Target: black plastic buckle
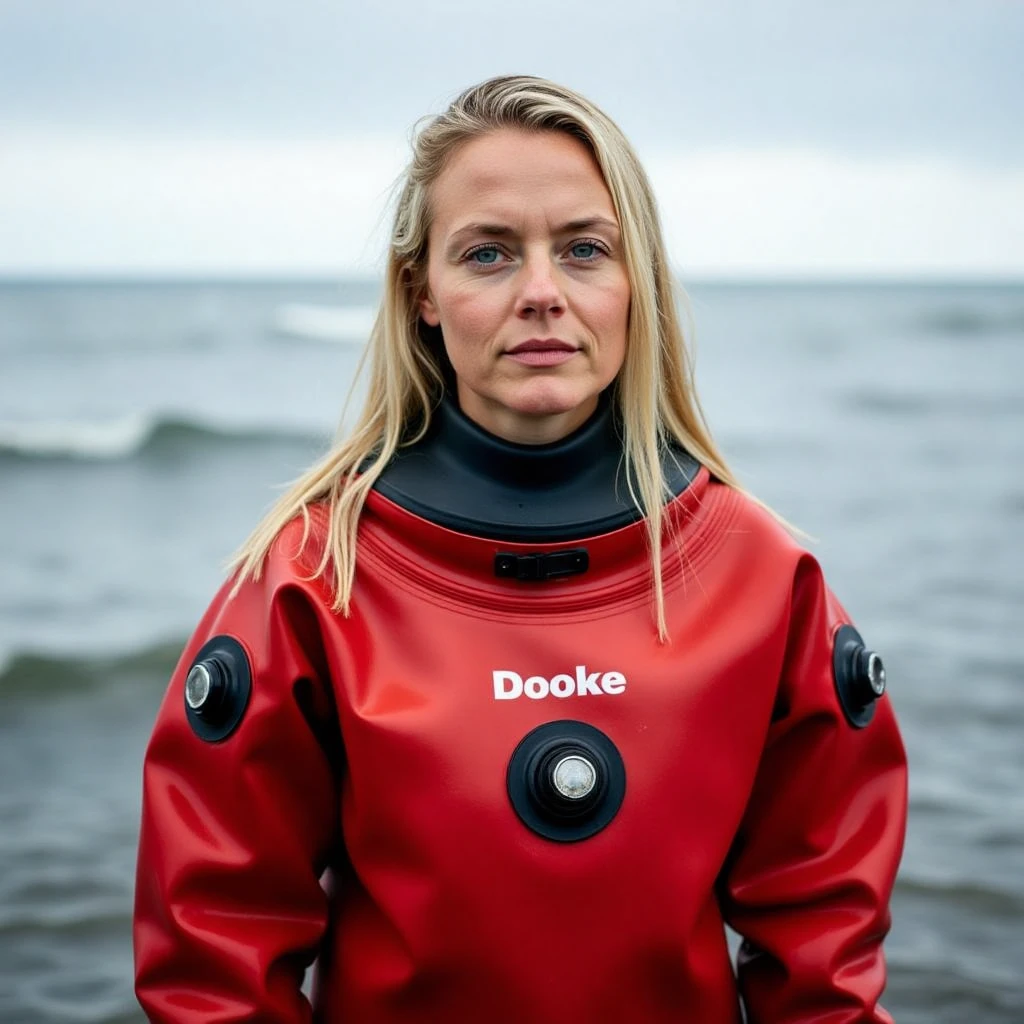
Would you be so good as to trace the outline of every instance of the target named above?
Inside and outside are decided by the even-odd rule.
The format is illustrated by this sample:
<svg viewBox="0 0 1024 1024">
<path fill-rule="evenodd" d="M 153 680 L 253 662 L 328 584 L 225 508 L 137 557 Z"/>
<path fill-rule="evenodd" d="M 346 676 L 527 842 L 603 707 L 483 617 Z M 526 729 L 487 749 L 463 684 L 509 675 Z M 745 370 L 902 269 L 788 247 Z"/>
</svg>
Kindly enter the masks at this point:
<svg viewBox="0 0 1024 1024">
<path fill-rule="evenodd" d="M 504 578 L 511 578 L 524 581 L 543 581 L 585 573 L 589 567 L 589 555 L 586 548 L 577 548 L 554 552 L 520 555 L 508 553 L 496 553 L 494 564 L 495 575 Z"/>
</svg>

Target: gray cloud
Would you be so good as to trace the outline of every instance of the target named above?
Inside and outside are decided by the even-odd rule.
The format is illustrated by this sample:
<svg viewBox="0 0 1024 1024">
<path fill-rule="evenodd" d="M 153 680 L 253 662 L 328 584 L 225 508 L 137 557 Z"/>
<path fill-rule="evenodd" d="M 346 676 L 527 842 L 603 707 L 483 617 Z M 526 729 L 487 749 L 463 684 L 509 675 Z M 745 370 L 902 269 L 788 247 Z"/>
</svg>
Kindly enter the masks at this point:
<svg viewBox="0 0 1024 1024">
<path fill-rule="evenodd" d="M 590 3 L 523 0 L 515 4 L 400 2 L 378 5 L 300 4 L 253 0 L 60 2 L 0 4 L 0 124 L 71 131 L 291 138 L 334 138 L 353 132 L 394 135 L 472 81 L 508 70 L 542 74 L 577 87 L 608 109 L 643 148 L 802 146 L 846 154 L 931 157 L 998 165 L 1023 164 L 1024 5 L 1008 0 L 874 2 L 836 5 L 798 1 L 691 3 L 594 0 Z"/>
</svg>

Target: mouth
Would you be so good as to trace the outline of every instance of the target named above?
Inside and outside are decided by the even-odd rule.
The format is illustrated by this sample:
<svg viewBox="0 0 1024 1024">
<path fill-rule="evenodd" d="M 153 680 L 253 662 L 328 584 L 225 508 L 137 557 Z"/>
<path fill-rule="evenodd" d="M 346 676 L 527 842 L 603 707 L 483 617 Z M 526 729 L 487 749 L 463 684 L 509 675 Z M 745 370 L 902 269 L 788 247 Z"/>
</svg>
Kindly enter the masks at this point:
<svg viewBox="0 0 1024 1024">
<path fill-rule="evenodd" d="M 521 343 L 506 351 L 505 355 L 522 365 L 533 367 L 546 367 L 557 366 L 570 360 L 579 351 L 578 347 L 559 339 L 550 338 L 548 339 L 531 339 Z"/>
<path fill-rule="evenodd" d="M 576 352 L 576 346 L 556 338 L 530 339 L 515 346 L 507 351 L 507 354 L 513 355 L 530 352 L 545 352 L 549 351 L 562 352 Z"/>
</svg>

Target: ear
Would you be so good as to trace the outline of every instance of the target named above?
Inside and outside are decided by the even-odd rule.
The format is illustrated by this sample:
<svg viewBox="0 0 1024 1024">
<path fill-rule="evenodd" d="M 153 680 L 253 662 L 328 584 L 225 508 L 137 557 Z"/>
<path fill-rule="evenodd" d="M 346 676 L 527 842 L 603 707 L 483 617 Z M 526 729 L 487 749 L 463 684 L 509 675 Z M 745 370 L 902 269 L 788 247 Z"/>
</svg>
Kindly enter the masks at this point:
<svg viewBox="0 0 1024 1024">
<path fill-rule="evenodd" d="M 419 310 L 421 318 L 430 326 L 435 327 L 440 326 L 440 316 L 437 307 L 428 291 L 419 299 Z"/>
</svg>

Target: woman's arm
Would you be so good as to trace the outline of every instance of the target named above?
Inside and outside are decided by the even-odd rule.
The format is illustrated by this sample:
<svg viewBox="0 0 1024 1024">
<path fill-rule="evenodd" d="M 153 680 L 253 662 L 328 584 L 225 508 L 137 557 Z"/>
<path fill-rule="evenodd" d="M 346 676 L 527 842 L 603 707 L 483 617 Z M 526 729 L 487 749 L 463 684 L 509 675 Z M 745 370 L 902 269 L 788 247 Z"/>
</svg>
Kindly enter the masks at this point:
<svg viewBox="0 0 1024 1024">
<path fill-rule="evenodd" d="M 341 745 L 330 741 L 336 726 L 314 612 L 304 590 L 271 566 L 261 583 L 247 583 L 233 599 L 222 589 L 187 647 L 162 704 L 146 757 L 134 925 L 137 997 L 151 1022 L 274 1021 L 290 1024 L 311 1020 L 311 1008 L 300 990 L 304 972 L 315 957 L 327 924 L 327 900 L 319 881 L 337 837 L 335 780 L 331 765 Z M 219 660 L 227 675 L 245 675 L 245 667 L 229 658 L 233 649 L 248 663 L 252 689 L 239 722 L 227 738 L 211 740 L 202 717 L 186 710 L 184 685 L 204 646 L 216 636 L 229 653 Z"/>
<path fill-rule="evenodd" d="M 738 965 L 739 985 L 750 1024 L 883 1024 L 892 1018 L 877 1004 L 887 978 L 881 943 L 890 925 L 889 901 L 902 849 L 906 812 L 906 768 L 904 752 L 888 698 L 877 700 L 872 720 L 861 729 L 848 722 L 837 695 L 832 667 L 835 632 L 849 621 L 825 585 L 816 563 L 808 557 L 801 562 L 794 585 L 788 645 L 774 716 L 754 788 L 734 850 L 723 876 L 721 898 L 726 920 L 743 938 Z"/>
</svg>

